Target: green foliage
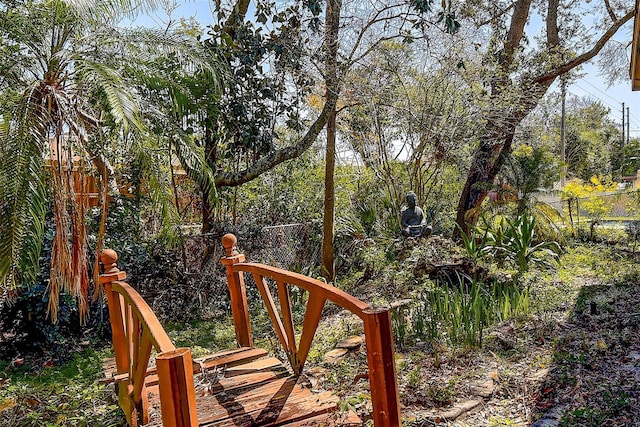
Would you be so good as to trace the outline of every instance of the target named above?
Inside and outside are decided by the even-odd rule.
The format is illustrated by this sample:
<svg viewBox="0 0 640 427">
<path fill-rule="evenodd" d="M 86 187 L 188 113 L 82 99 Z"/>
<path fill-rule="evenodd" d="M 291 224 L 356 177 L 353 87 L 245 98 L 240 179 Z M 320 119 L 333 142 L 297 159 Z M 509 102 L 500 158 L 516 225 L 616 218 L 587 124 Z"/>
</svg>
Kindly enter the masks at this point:
<svg viewBox="0 0 640 427">
<path fill-rule="evenodd" d="M 466 256 L 473 260 L 479 260 L 484 254 L 487 241 L 488 228 L 482 229 L 477 227 L 471 229 L 472 232 L 468 234 L 464 232 L 460 226 L 456 224 L 460 234 Z M 482 233 L 482 237 L 476 237 L 474 233 Z"/>
<path fill-rule="evenodd" d="M 627 391 L 622 389 L 608 390 L 603 391 L 599 399 L 600 407 L 580 407 L 564 414 L 560 420 L 559 427 L 566 427 L 575 426 L 596 427 L 606 425 L 608 420 L 614 419 L 622 413 L 629 412 L 632 408 L 630 400 L 631 397 Z"/>
<path fill-rule="evenodd" d="M 532 216 L 522 215 L 513 220 L 503 219 L 497 227 L 487 233 L 486 244 L 484 249 L 494 257 L 500 259 L 504 259 L 513 262 L 516 266 L 520 274 L 527 271 L 532 263 L 550 267 L 551 265 L 548 259 L 559 261 L 559 257 L 561 249 L 557 242 L 551 241 L 536 242 L 535 235 L 535 217 Z"/>
<path fill-rule="evenodd" d="M 522 144 L 515 149 L 508 158 L 501 172 L 501 176 L 506 180 L 506 182 L 516 190 L 517 202 L 518 206 L 517 210 L 520 215 L 532 208 L 533 198 L 533 193 L 537 192 L 541 188 L 548 188 L 557 180 L 559 173 L 559 168 L 552 153 L 547 146 L 533 146 Z"/>
<path fill-rule="evenodd" d="M 427 394 L 436 406 L 441 406 L 448 405 L 452 402 L 455 395 L 455 386 L 456 382 L 454 380 L 450 380 L 443 384 L 433 383 L 428 384 L 427 389 Z"/>
<path fill-rule="evenodd" d="M 0 357 L 5 358 L 14 357 L 20 354 L 50 354 L 51 356 L 65 358 L 68 353 L 76 348 L 82 339 L 95 338 L 107 338 L 109 330 L 100 319 L 106 317 L 106 308 L 99 303 L 91 304 L 95 315 L 88 321 L 89 325 L 81 327 L 78 310 L 73 298 L 67 294 L 61 294 L 59 304 L 58 320 L 54 325 L 48 315 L 48 288 L 42 284 L 36 284 L 31 286 L 18 289 L 19 295 L 13 303 L 3 305 L 0 309 L 0 329 L 4 336 L 11 337 L 9 341 L 0 341 Z"/>
<path fill-rule="evenodd" d="M 38 272 L 35 282 L 31 286 L 21 285 L 16 289 L 16 295 L 13 303 L 0 305 L 0 333 L 10 339 L 0 339 L 0 358 L 8 358 L 26 354 L 48 355 L 63 359 L 79 347 L 81 341 L 98 341 L 110 337 L 106 305 L 101 301 L 90 301 L 90 308 L 93 315 L 81 325 L 78 309 L 74 297 L 64 291 L 60 296 L 57 322 L 53 323 L 48 309 L 49 297 L 49 275 L 54 235 L 50 216 L 44 233 L 42 255 L 33 269 Z"/>
<path fill-rule="evenodd" d="M 51 144 L 55 143 L 59 156 L 70 153 L 83 159 L 80 171 L 91 164 L 108 175 L 131 161 L 130 152 L 157 153 L 167 146 L 167 139 L 150 137 L 148 131 L 154 127 L 148 124 L 159 116 L 160 101 L 148 95 L 163 83 L 159 92 L 176 94 L 175 87 L 167 84 L 166 70 L 151 66 L 158 58 L 171 57 L 181 64 L 181 69 L 215 74 L 209 64 L 196 57 L 202 47 L 184 31 L 126 30 L 116 26 L 121 18 L 158 6 L 157 2 L 118 2 L 104 1 L 92 2 L 55 0 L 49 1 L 7 2 L 0 10 L 0 39 L 7 43 L 0 78 L 0 99 L 8 101 L 0 107 L 0 155 L 5 160 L 0 167 L 0 291 L 4 292 L 22 284 L 29 285 L 35 282 L 44 226 L 44 214 L 47 202 L 45 175 L 58 176 L 58 182 L 66 183 L 56 196 L 64 199 L 60 212 L 69 210 L 73 219 L 73 232 L 65 221 L 58 221 L 58 229 L 69 233 L 75 259 L 86 257 L 84 237 L 84 220 L 73 206 L 69 180 L 61 178 L 71 163 L 45 169 L 45 160 L 51 156 Z M 161 186 L 165 190 L 167 179 L 155 179 L 166 170 L 154 164 L 147 177 L 153 201 L 158 202 L 166 230 L 172 230 L 178 215 L 171 215 L 171 191 L 154 191 Z M 181 144 L 173 143 L 188 172 L 201 171 L 201 186 L 212 185 L 212 174 L 205 166 L 203 149 L 179 137 Z M 52 281 L 50 301 L 55 301 L 59 286 Z M 80 290 L 74 290 L 81 302 L 87 299 L 84 284 Z M 62 262 L 51 267 L 58 272 L 68 267 Z M 213 77 L 207 81 L 207 89 L 215 88 Z M 116 188 L 115 182 L 102 182 L 103 186 L 112 185 Z M 60 236 L 60 248 L 68 243 Z M 66 278 L 61 287 L 71 287 Z M 170 137 L 181 134 L 175 130 Z"/>
<path fill-rule="evenodd" d="M 630 222 L 625 226 L 625 230 L 627 234 L 629 239 L 632 243 L 632 251 L 635 252 L 637 243 L 640 236 L 640 221 L 635 220 Z"/>
<path fill-rule="evenodd" d="M 270 171 L 266 172 L 256 179 L 235 189 L 222 188 L 219 195 L 236 213 L 237 222 L 253 222 L 265 225 L 271 225 L 310 222 L 321 218 L 323 198 L 323 181 L 324 167 L 316 151 L 312 149 L 300 157 L 286 164 L 280 165 Z M 336 179 L 336 201 L 338 208 L 342 207 L 348 194 L 342 191 L 345 180 L 340 178 L 343 174 L 338 167 Z"/>
<path fill-rule="evenodd" d="M 494 226 L 485 221 L 484 227 L 473 227 L 470 235 L 461 234 L 467 253 L 471 258 L 477 258 L 481 255 L 490 257 L 498 261 L 499 265 L 506 261 L 514 264 L 520 274 L 527 272 L 532 264 L 536 264 L 551 267 L 549 259 L 558 262 L 561 251 L 560 245 L 554 241 L 537 241 L 536 236 L 535 217 L 524 214 L 513 220 L 502 217 Z M 481 237 L 477 238 L 476 234 Z"/>
<path fill-rule="evenodd" d="M 74 359 L 64 365 L 55 365 L 50 368 L 39 368 L 30 371 L 27 367 L 17 368 L 5 367 L 2 376 L 8 375 L 9 382 L 0 387 L 0 424 L 6 427 L 36 427 L 45 426 L 50 427 L 59 426 L 80 427 L 91 426 L 114 427 L 125 424 L 123 413 L 118 406 L 112 387 L 98 384 L 96 380 L 102 374 L 102 360 L 107 354 L 94 350 L 88 350 L 75 355 Z"/>
<path fill-rule="evenodd" d="M 412 388 L 417 388 L 421 386 L 422 378 L 422 368 L 419 364 L 418 366 L 414 368 L 408 373 L 407 378 L 407 385 Z"/>
<path fill-rule="evenodd" d="M 609 115 L 609 109 L 599 101 L 594 101 L 587 98 L 570 98 L 566 120 L 566 156 L 567 168 L 570 176 L 575 176 L 585 181 L 596 174 L 612 174 L 620 169 L 621 158 L 618 146 L 618 127 L 611 119 Z"/>
<path fill-rule="evenodd" d="M 640 168 L 640 138 L 631 138 L 628 144 L 625 144 L 622 150 L 619 168 L 614 167 L 614 172 L 619 172 L 621 176 L 634 176 Z"/>
<path fill-rule="evenodd" d="M 432 289 L 424 291 L 412 300 L 407 313 L 396 310 L 392 316 L 394 332 L 394 337 L 401 346 L 416 339 L 433 343 L 440 341 L 446 341 L 453 345 L 462 345 L 468 348 L 482 346 L 484 329 L 492 324 L 516 317 L 526 316 L 531 311 L 530 294 L 529 288 L 521 289 L 515 284 L 502 284 L 497 282 L 486 285 L 476 280 L 468 282 L 461 278 L 457 286 L 450 286 L 436 282 Z"/>
<path fill-rule="evenodd" d="M 164 327 L 172 341 L 178 347 L 191 347 L 194 358 L 201 356 L 232 348 L 236 345 L 235 329 L 231 317 L 224 321 L 214 320 L 202 320 L 192 321 L 188 323 L 184 322 L 168 322 L 163 324 Z"/>
</svg>

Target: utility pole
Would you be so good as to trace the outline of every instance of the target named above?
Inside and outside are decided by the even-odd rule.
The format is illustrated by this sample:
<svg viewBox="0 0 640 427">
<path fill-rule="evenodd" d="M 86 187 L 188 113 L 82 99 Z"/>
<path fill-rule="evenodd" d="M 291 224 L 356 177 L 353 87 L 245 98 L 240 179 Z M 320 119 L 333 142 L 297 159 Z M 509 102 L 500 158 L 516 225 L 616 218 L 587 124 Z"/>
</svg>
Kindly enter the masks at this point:
<svg viewBox="0 0 640 427">
<path fill-rule="evenodd" d="M 627 125 L 627 129 L 626 133 L 627 133 L 626 143 L 629 144 L 630 140 L 630 116 L 629 107 L 626 107 L 627 119 L 626 123 Z"/>
<path fill-rule="evenodd" d="M 566 80 L 563 75 L 561 78 L 561 96 L 562 100 L 561 105 L 561 158 L 562 166 L 560 180 L 560 185 L 562 189 L 565 185 L 567 172 L 566 153 L 566 132 L 565 111 L 566 89 Z"/>
<path fill-rule="evenodd" d="M 622 143 L 621 147 L 624 148 L 626 140 L 625 135 L 625 104 L 626 103 L 622 102 Z"/>
</svg>

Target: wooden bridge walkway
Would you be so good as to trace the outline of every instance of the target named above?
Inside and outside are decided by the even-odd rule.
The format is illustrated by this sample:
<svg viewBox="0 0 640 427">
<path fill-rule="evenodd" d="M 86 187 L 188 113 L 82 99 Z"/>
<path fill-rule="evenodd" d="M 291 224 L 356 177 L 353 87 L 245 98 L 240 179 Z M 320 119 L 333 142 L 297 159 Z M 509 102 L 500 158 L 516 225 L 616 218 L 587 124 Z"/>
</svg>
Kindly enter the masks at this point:
<svg viewBox="0 0 640 427">
<path fill-rule="evenodd" d="M 115 357 L 113 363 L 105 368 L 108 380 L 115 383 L 119 402 L 130 426 L 355 426 L 363 424 L 354 412 L 339 410 L 339 398 L 329 391 L 314 393 L 301 374 L 326 301 L 332 301 L 359 316 L 364 324 L 374 426 L 401 426 L 390 316 L 388 309 L 375 309 L 336 288 L 306 276 L 260 264 L 245 263 L 245 256 L 237 252 L 235 235 L 227 235 L 223 238 L 226 254 L 222 261 L 226 268 L 238 348 L 192 360 L 190 348 L 176 348 L 150 308 L 138 293 L 124 281 L 127 275 L 116 267 L 117 253 L 106 249 L 102 256 L 104 271 L 100 278 L 108 299 Z M 288 367 L 264 350 L 253 346 L 244 278 L 245 272 L 252 275 L 264 302 L 279 340 L 288 358 Z M 299 340 L 293 321 L 289 286 L 296 286 L 308 292 L 308 300 Z M 277 298 L 271 293 L 275 283 Z"/>
</svg>

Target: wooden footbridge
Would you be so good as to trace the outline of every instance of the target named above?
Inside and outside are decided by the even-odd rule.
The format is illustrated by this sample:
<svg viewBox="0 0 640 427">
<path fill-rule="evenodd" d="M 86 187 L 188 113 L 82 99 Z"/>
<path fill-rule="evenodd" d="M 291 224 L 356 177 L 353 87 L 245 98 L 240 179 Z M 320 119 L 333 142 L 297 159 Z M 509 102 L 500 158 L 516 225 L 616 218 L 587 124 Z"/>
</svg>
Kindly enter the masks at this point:
<svg viewBox="0 0 640 427">
<path fill-rule="evenodd" d="M 127 274 L 116 267 L 117 255 L 113 250 L 105 250 L 102 255 L 104 271 L 100 278 L 108 299 L 115 355 L 115 369 L 110 379 L 116 384 L 118 399 L 130 426 L 290 426 L 357 426 L 363 424 L 354 412 L 338 410 L 339 399 L 330 392 L 313 393 L 300 378 L 326 301 L 331 301 L 357 315 L 363 322 L 374 423 L 376 427 L 401 425 L 390 313 L 388 309 L 375 308 L 332 286 L 306 276 L 265 265 L 245 262 L 245 256 L 237 252 L 235 235 L 226 234 L 222 241 L 227 254 L 221 261 L 226 267 L 229 292 L 238 348 L 193 360 L 189 348 L 176 348 L 146 302 L 131 286 L 124 282 Z M 288 358 L 288 366 L 253 345 L 244 275 L 252 275 L 268 312 L 278 339 Z M 293 320 L 289 289 L 293 285 L 308 292 L 308 300 L 299 340 Z M 276 299 L 272 293 L 270 283 L 275 284 Z"/>
</svg>

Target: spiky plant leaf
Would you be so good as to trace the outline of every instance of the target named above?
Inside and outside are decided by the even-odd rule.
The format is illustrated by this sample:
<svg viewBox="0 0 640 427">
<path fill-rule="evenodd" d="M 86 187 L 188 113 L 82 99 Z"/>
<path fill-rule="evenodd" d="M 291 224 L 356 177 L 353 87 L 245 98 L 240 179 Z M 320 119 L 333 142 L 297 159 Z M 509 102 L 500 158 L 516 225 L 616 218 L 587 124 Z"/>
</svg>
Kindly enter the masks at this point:
<svg viewBox="0 0 640 427">
<path fill-rule="evenodd" d="M 44 219 L 46 208 L 46 193 L 44 183 L 42 154 L 45 138 L 36 130 L 37 125 L 32 127 L 22 127 L 13 131 L 5 131 L 0 134 L 1 152 L 3 160 L 0 164 L 0 285 L 2 293 L 14 289 L 21 283 L 30 284 L 35 282 L 38 271 L 40 250 L 44 231 Z M 31 120 L 38 120 L 36 116 Z"/>
</svg>

